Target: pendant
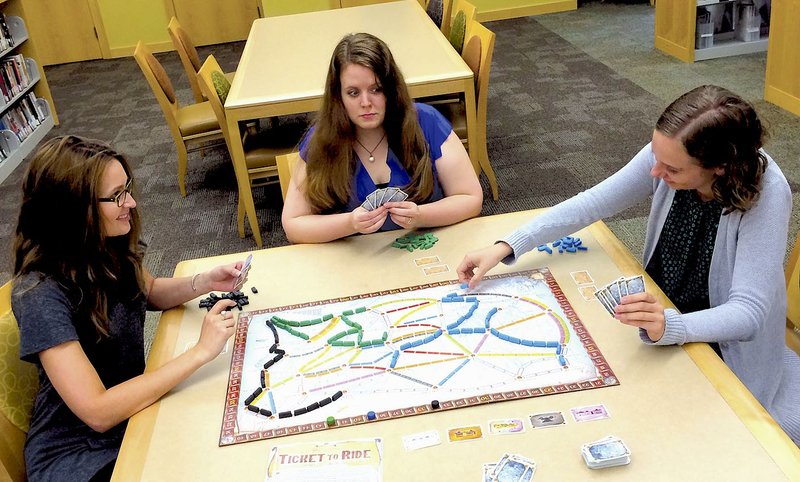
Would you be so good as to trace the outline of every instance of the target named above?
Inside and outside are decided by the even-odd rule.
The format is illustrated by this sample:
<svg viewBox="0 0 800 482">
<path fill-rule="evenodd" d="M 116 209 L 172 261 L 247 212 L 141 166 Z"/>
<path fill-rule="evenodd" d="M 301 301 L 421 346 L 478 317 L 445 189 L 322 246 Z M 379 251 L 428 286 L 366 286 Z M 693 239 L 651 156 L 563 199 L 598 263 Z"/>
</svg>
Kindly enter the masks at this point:
<svg viewBox="0 0 800 482">
<path fill-rule="evenodd" d="M 370 163 L 371 162 L 374 162 L 375 159 L 374 156 L 370 155 L 368 159 Z"/>
</svg>

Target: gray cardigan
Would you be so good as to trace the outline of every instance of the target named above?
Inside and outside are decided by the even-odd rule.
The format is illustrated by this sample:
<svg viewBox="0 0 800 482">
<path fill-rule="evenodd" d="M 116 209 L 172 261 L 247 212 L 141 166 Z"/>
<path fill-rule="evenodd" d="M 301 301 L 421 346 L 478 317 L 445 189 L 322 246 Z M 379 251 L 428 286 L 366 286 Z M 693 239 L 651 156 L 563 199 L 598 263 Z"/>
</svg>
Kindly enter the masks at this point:
<svg viewBox="0 0 800 482">
<path fill-rule="evenodd" d="M 685 314 L 665 308 L 665 333 L 657 345 L 680 344 L 691 342 L 719 342 L 725 362 L 796 443 L 800 444 L 800 358 L 785 345 L 786 292 L 783 265 L 792 200 L 790 188 L 779 167 L 770 157 L 757 203 L 744 213 L 738 211 L 721 216 L 709 273 L 709 309 Z M 652 196 L 643 257 L 644 267 L 650 261 L 676 192 L 660 179 L 649 174 L 656 161 L 649 143 L 622 169 L 597 185 L 553 207 L 504 239 L 513 248 L 513 255 L 503 261 L 508 264 L 537 246 L 575 232 L 599 219 L 608 217 Z M 639 330 L 642 341 L 652 344 L 645 331 Z"/>
</svg>

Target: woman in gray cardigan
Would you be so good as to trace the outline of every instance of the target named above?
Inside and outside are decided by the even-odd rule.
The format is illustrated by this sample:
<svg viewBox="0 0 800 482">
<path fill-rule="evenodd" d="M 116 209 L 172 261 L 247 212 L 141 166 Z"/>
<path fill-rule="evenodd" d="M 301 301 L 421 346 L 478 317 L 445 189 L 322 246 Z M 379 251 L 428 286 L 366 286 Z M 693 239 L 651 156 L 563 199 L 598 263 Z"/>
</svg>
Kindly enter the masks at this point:
<svg viewBox="0 0 800 482">
<path fill-rule="evenodd" d="M 765 134 L 753 107 L 735 94 L 717 86 L 703 86 L 690 91 L 672 103 L 659 118 L 651 141 L 626 166 L 599 184 L 555 206 L 490 247 L 467 254 L 458 268 L 460 280 L 474 286 L 487 272 L 501 261 L 508 264 L 537 246 L 569 234 L 652 196 L 642 265 L 680 310 L 665 309 L 650 292 L 626 296 L 616 308 L 615 317 L 622 323 L 639 328 L 644 343 L 662 345 L 707 341 L 795 442 L 800 444 L 800 360 L 785 344 L 786 293 L 783 266 L 792 197 L 788 183 L 776 163 L 761 149 Z"/>
</svg>

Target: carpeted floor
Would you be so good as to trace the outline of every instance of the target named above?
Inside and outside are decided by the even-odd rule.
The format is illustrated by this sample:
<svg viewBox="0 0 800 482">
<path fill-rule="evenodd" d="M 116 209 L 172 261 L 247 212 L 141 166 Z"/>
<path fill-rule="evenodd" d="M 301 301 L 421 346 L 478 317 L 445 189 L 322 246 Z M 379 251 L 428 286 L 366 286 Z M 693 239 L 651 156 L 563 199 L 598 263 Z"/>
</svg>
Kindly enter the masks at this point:
<svg viewBox="0 0 800 482">
<path fill-rule="evenodd" d="M 653 49 L 653 9 L 647 5 L 589 3 L 572 12 L 492 22 L 486 25 L 497 34 L 490 86 L 488 121 L 488 148 L 501 190 L 500 201 L 492 202 L 486 183 L 483 215 L 550 206 L 598 182 L 619 168 L 648 141 L 658 113 L 678 94 L 703 83 L 719 83 L 752 100 L 774 132 L 768 147 L 790 180 L 794 193 L 800 186 L 800 168 L 798 164 L 800 119 L 763 101 L 763 76 L 766 53 L 688 64 L 684 64 Z M 186 199 L 178 194 L 174 147 L 160 110 L 133 58 L 49 66 L 46 71 L 61 123 L 50 135 L 71 133 L 108 140 L 132 158 L 148 251 L 145 264 L 154 275 L 169 275 L 177 263 L 185 259 L 251 250 L 256 246 L 251 236 L 241 240 L 236 233 L 236 184 L 225 148 L 190 155 Z M 0 186 L 0 283 L 11 278 L 13 235 L 19 203 L 19 187 L 25 163 Z M 278 185 L 253 190 L 265 248 L 287 244 L 280 222 L 281 201 Z M 609 220 L 610 227 L 637 256 L 642 250 L 646 206 L 638 206 Z M 176 53 L 158 54 L 184 103 L 191 101 L 191 93 Z M 244 43 L 234 43 L 199 49 L 202 57 L 213 52 L 225 70 L 234 70 Z M 795 214 L 790 231 L 792 240 L 799 225 Z"/>
</svg>

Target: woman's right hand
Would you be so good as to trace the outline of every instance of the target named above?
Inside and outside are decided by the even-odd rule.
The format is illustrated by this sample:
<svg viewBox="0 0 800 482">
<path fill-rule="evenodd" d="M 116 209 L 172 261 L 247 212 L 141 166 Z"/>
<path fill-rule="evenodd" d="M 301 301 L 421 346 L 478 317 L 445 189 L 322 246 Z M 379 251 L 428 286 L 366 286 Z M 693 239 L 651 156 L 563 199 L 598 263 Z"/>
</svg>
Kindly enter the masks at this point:
<svg viewBox="0 0 800 482">
<path fill-rule="evenodd" d="M 350 215 L 351 224 L 356 233 L 369 234 L 378 231 L 384 223 L 388 215 L 387 207 L 381 206 L 372 211 L 368 211 L 362 207 L 358 206 Z"/>
<path fill-rule="evenodd" d="M 205 316 L 198 341 L 195 348 L 198 349 L 203 363 L 208 363 L 219 355 L 225 346 L 226 341 L 233 335 L 235 328 L 235 321 L 232 312 L 227 309 L 237 305 L 233 300 L 224 299 L 217 302 Z"/>
<path fill-rule="evenodd" d="M 503 259 L 513 253 L 512 247 L 504 242 L 499 242 L 489 247 L 468 253 L 461 262 L 457 269 L 460 282 L 469 282 L 469 288 L 474 288 L 476 285 L 488 271 L 494 267 Z"/>
</svg>

